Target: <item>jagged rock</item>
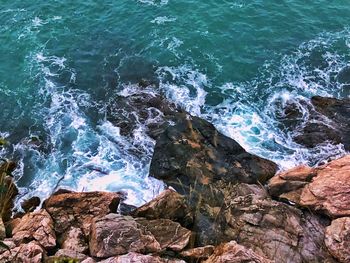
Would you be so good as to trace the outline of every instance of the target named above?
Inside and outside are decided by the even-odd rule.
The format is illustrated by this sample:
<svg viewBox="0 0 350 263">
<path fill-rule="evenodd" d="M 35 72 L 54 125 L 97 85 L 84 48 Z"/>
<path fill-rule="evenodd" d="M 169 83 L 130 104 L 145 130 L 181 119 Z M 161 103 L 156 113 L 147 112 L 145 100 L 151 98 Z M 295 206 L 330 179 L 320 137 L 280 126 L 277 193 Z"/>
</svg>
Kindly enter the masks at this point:
<svg viewBox="0 0 350 263">
<path fill-rule="evenodd" d="M 193 215 L 188 205 L 185 197 L 179 194 L 175 191 L 171 189 L 167 189 L 158 196 L 149 202 L 133 211 L 130 215 L 137 217 L 144 217 L 148 219 L 169 219 L 180 223 L 184 226 L 190 225 L 193 221 Z"/>
<path fill-rule="evenodd" d="M 145 227 L 137 222 L 134 218 L 128 216 L 124 216 L 116 214 L 110 214 L 100 218 L 96 218 L 92 221 L 89 245 L 91 257 L 105 258 L 125 254 L 129 252 L 138 252 L 142 253 L 157 252 L 161 250 L 161 246 L 152 234 L 151 232 L 147 231 Z"/>
<path fill-rule="evenodd" d="M 4 253 L 0 254 L 0 262 L 5 263 L 27 262 L 34 263 L 39 263 L 43 262 L 45 256 L 45 252 L 42 248 L 37 242 L 33 241 L 27 244 L 22 244 L 18 247 L 13 248 L 10 250 L 6 250 Z"/>
<path fill-rule="evenodd" d="M 2 239 L 2 242 L 10 249 L 12 249 L 16 247 L 16 245 L 12 239 L 10 238 L 6 238 L 8 239 Z M 7 248 L 0 246 L 0 255 L 5 252 L 8 251 Z"/>
<path fill-rule="evenodd" d="M 55 231 L 61 234 L 67 230 L 72 226 L 79 227 L 80 226 L 86 236 L 88 236 L 91 222 L 94 217 L 101 217 L 110 213 L 116 212 L 119 202 L 123 195 L 119 193 L 101 192 L 67 192 L 63 191 L 53 195 L 44 202 L 44 207 L 52 217 L 55 223 Z"/>
<path fill-rule="evenodd" d="M 58 258 L 66 258 L 79 260 L 79 262 L 80 262 L 88 258 L 89 257 L 85 255 L 76 251 L 71 250 L 67 249 L 60 249 L 55 253 L 55 257 Z"/>
<path fill-rule="evenodd" d="M 151 232 L 160 245 L 162 250 L 166 249 L 170 249 L 176 251 L 180 251 L 188 245 L 191 235 L 191 231 L 183 227 L 178 223 L 172 221 L 168 219 L 163 219 L 149 220 L 141 218 L 135 218 L 136 222 L 144 226 L 147 231 Z"/>
<path fill-rule="evenodd" d="M 260 255 L 259 255 L 252 250 L 245 247 L 236 243 L 234 240 L 230 242 L 217 247 L 215 250 L 213 255 L 209 257 L 206 261 L 203 262 L 208 263 L 213 263 L 211 262 L 220 263 L 228 263 L 226 262 L 235 263 L 243 263 L 247 262 L 256 263 L 270 263 L 274 262 L 270 260 Z"/>
<path fill-rule="evenodd" d="M 304 167 L 302 168 L 298 167 L 277 175 L 270 180 L 268 187 L 270 193 L 274 196 L 289 200 L 303 206 L 307 206 L 319 212 L 323 212 L 332 218 L 350 215 L 350 194 L 349 190 L 350 180 L 350 155 L 347 156 L 331 162 L 323 166 L 315 168 Z"/>
<path fill-rule="evenodd" d="M 62 239 L 62 243 L 61 248 L 67 250 L 75 251 L 83 254 L 87 252 L 88 250 L 88 245 L 86 241 L 85 240 L 85 236 L 81 229 L 76 227 L 72 227 L 63 235 Z"/>
<path fill-rule="evenodd" d="M 51 217 L 46 210 L 42 209 L 41 210 L 24 215 L 13 229 L 12 232 L 14 242 L 19 245 L 23 242 L 27 242 L 30 240 L 36 240 L 40 245 L 46 249 L 53 249 L 56 245 L 56 236 L 54 230 L 53 221 Z"/>
<path fill-rule="evenodd" d="M 209 185 L 213 182 L 220 180 L 224 180 L 228 182 L 239 182 L 254 183 L 259 182 L 263 183 L 275 174 L 277 165 L 270 161 L 253 155 L 246 152 L 238 143 L 218 132 L 212 124 L 200 118 L 184 114 L 177 118 L 177 123 L 173 126 L 169 126 L 164 133 L 159 136 L 155 148 L 150 168 L 150 175 L 156 178 L 164 181 L 169 185 L 173 186 L 178 192 L 190 192 L 190 186 L 203 185 Z"/>
<path fill-rule="evenodd" d="M 33 211 L 40 205 L 41 201 L 39 197 L 34 196 L 22 202 L 21 205 L 22 209 L 27 213 L 27 212 L 31 212 Z"/>
<path fill-rule="evenodd" d="M 184 261 L 176 259 L 165 259 L 158 256 L 147 255 L 143 255 L 138 253 L 131 252 L 129 253 L 121 256 L 109 258 L 99 262 L 102 263 L 141 263 L 139 262 L 146 263 L 185 263 Z"/>
<path fill-rule="evenodd" d="M 344 263 L 350 262 L 350 217 L 343 217 L 332 221 L 331 225 L 326 228 L 325 239 L 325 243 L 328 249 L 333 256 L 341 262 Z"/>
<path fill-rule="evenodd" d="M 210 257 L 213 253 L 215 248 L 214 246 L 209 245 L 204 247 L 199 247 L 185 250 L 180 253 L 181 256 L 185 258 L 189 258 L 196 261 L 206 259 Z"/>
<path fill-rule="evenodd" d="M 342 99 L 328 98 L 317 96 L 311 98 L 312 107 L 308 109 L 309 113 L 308 119 L 305 124 L 303 121 L 300 126 L 294 124 L 294 127 L 298 133 L 294 138 L 296 142 L 310 148 L 316 147 L 320 143 L 331 142 L 335 144 L 343 143 L 346 150 L 350 150 L 350 140 L 348 139 L 350 136 L 350 98 Z"/>
</svg>

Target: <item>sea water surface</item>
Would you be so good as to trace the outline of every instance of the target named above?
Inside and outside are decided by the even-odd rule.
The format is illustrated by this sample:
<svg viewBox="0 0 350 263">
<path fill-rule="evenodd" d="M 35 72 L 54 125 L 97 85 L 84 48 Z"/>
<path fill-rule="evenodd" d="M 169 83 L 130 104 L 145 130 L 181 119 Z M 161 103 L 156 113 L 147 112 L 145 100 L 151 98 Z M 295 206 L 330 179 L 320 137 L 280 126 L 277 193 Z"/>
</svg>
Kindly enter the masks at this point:
<svg viewBox="0 0 350 263">
<path fill-rule="evenodd" d="M 285 131 L 278 126 L 282 106 L 300 99 L 307 101 L 314 95 L 348 97 L 350 90 L 337 77 L 339 72 L 350 65 L 350 2 L 346 0 L 250 0 L 205 0 L 108 0 L 102 1 L 34 0 L 2 0 L 0 4 L 0 136 L 7 139 L 11 145 L 0 148 L 1 157 L 16 159 L 19 165 L 15 175 L 20 191 L 20 200 L 35 195 L 43 198 L 59 187 L 77 190 L 103 190 L 128 192 L 128 203 L 138 205 L 150 199 L 164 188 L 163 183 L 148 177 L 148 170 L 155 142 L 147 136 L 141 122 L 129 137 L 121 135 L 119 128 L 107 121 L 106 108 L 115 102 L 116 96 L 126 95 L 132 86 L 144 79 L 157 84 L 159 92 L 191 113 L 210 120 L 220 131 L 236 140 L 248 151 L 277 162 L 282 170 L 301 163 L 315 164 L 319 160 L 344 154 L 342 145 L 323 144 L 311 150 L 295 143 L 292 138 L 293 131 Z M 298 107 L 303 110 L 306 106 L 299 103 Z M 309 115 L 304 111 L 305 121 Z"/>
</svg>

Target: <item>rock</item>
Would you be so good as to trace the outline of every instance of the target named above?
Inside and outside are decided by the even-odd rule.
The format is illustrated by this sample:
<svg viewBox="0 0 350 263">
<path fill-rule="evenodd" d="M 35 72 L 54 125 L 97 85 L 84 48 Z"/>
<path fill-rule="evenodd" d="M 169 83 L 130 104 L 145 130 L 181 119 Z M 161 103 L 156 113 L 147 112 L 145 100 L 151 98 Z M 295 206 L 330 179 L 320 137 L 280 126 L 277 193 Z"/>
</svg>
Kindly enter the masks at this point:
<svg viewBox="0 0 350 263">
<path fill-rule="evenodd" d="M 183 227 L 178 223 L 172 221 L 168 219 L 164 219 L 148 220 L 141 218 L 135 218 L 136 222 L 144 226 L 147 231 L 151 232 L 160 245 L 162 250 L 169 249 L 176 251 L 180 251 L 186 247 L 190 240 L 191 235 L 191 231 Z"/>
<path fill-rule="evenodd" d="M 316 216 L 312 216 L 286 204 L 271 200 L 264 188 L 257 185 L 239 184 L 231 185 L 224 182 L 216 183 L 211 187 L 223 195 L 216 194 L 212 198 L 218 200 L 217 204 L 213 203 L 204 205 L 199 203 L 199 209 L 196 215 L 193 229 L 196 233 L 196 246 L 202 246 L 227 242 L 234 240 L 239 240 L 240 244 L 269 259 L 281 263 L 322 262 L 334 262 L 328 252 L 324 245 L 324 235 L 325 225 L 329 222 L 325 222 Z M 207 198 L 201 202 L 207 202 Z M 205 194 L 206 198 L 210 194 Z M 221 206 L 217 205 L 221 202 Z"/>
<path fill-rule="evenodd" d="M 66 258 L 79 260 L 79 262 L 80 262 L 88 258 L 89 257 L 85 255 L 76 251 L 71 250 L 67 249 L 60 249 L 55 253 L 55 257 L 58 258 Z"/>
<path fill-rule="evenodd" d="M 63 236 L 62 240 L 63 240 L 61 247 L 62 249 L 69 250 L 85 254 L 88 250 L 88 245 L 86 241 L 85 240 L 85 236 L 81 229 L 75 227 L 71 227 Z"/>
<path fill-rule="evenodd" d="M 42 209 L 41 210 L 24 215 L 20 220 L 20 222 L 13 228 L 12 233 L 14 242 L 19 245 L 23 242 L 27 242 L 33 240 L 37 241 L 40 245 L 46 249 L 53 249 L 56 245 L 56 236 L 54 230 L 53 221 L 49 214 L 48 214 L 46 210 Z"/>
<path fill-rule="evenodd" d="M 150 175 L 165 182 L 173 187 L 179 192 L 184 192 L 188 194 L 190 186 L 201 185 L 209 185 L 213 182 L 220 180 L 234 183 L 239 182 L 254 183 L 259 182 L 263 183 L 275 174 L 277 167 L 275 163 L 253 155 L 248 153 L 235 141 L 223 135 L 216 130 L 212 124 L 200 118 L 183 114 L 182 116 L 177 118 L 177 123 L 173 126 L 169 126 L 165 131 L 157 140 L 150 168 Z"/>
<path fill-rule="evenodd" d="M 4 240 L 2 239 L 6 238 L 6 229 L 3 221 L 1 217 L 0 218 L 0 240 Z"/>
<path fill-rule="evenodd" d="M 230 242 L 217 247 L 214 252 L 214 254 L 209 257 L 206 261 L 203 262 L 208 263 L 213 263 L 211 262 L 220 263 L 224 263 L 228 262 L 233 263 L 243 263 L 247 262 L 262 263 L 270 263 L 274 262 L 270 260 L 260 255 L 259 255 L 252 250 L 238 244 L 234 241 Z"/>
<path fill-rule="evenodd" d="M 270 193 L 274 196 L 289 200 L 302 206 L 306 206 L 316 211 L 325 213 L 327 215 L 333 218 L 345 216 L 350 216 L 350 194 L 349 190 L 350 180 L 350 155 L 345 156 L 345 157 L 332 161 L 326 165 L 315 168 L 306 167 L 302 168 L 298 167 L 277 175 L 270 180 L 268 187 Z"/>
<path fill-rule="evenodd" d="M 175 190 L 167 189 L 158 196 L 149 202 L 133 211 L 130 215 L 137 217 L 144 217 L 148 219 L 169 219 L 180 223 L 184 226 L 192 225 L 193 219 L 193 215 L 188 205 L 185 197 L 179 194 Z"/>
<path fill-rule="evenodd" d="M 34 241 L 31 242 L 27 244 L 22 244 L 18 247 L 16 247 L 10 250 L 11 251 L 6 250 L 4 253 L 0 254 L 0 262 L 7 263 L 18 262 L 39 263 L 43 262 L 45 256 L 45 252 L 44 251 L 38 243 Z"/>
<path fill-rule="evenodd" d="M 27 213 L 28 212 L 32 212 L 40 205 L 41 201 L 39 197 L 34 196 L 34 197 L 29 198 L 29 199 L 22 202 L 21 205 L 22 209 Z"/>
<path fill-rule="evenodd" d="M 143 255 L 138 253 L 131 252 L 129 253 L 121 256 L 109 258 L 98 263 L 139 263 L 141 262 L 144 263 L 185 263 L 184 261 L 175 259 L 165 259 L 158 256 L 147 255 Z"/>
<path fill-rule="evenodd" d="M 313 107 L 310 111 L 310 115 L 308 121 L 303 125 L 299 135 L 294 138 L 296 142 L 310 148 L 312 148 L 321 143 L 330 142 L 334 144 L 342 143 L 347 151 L 350 149 L 350 140 L 348 139 L 350 136 L 350 99 L 343 99 L 327 98 L 316 96 L 311 98 L 311 103 Z"/>
<path fill-rule="evenodd" d="M 331 225 L 326 228 L 325 239 L 325 243 L 328 249 L 333 256 L 338 260 L 343 263 L 350 262 L 350 217 L 343 217 L 332 221 Z"/>
<path fill-rule="evenodd" d="M 17 194 L 18 194 L 18 190 L 14 181 L 12 177 L 12 172 L 15 170 L 16 166 L 15 162 L 2 159 L 0 159 L 0 179 L 2 183 L 2 191 L 3 191 L 2 195 L 4 196 L 0 205 L 1 215 L 3 222 L 5 223 L 11 219 L 12 211 L 13 206 L 14 208 L 14 200 Z"/>
<path fill-rule="evenodd" d="M 92 219 L 97 216 L 102 217 L 108 214 L 116 211 L 120 200 L 123 196 L 119 193 L 103 192 L 72 192 L 62 191 L 53 195 L 44 202 L 44 207 L 52 217 L 55 223 L 55 231 L 61 234 L 66 231 L 72 226 L 81 228 L 86 236 L 88 236 Z"/>
<path fill-rule="evenodd" d="M 96 263 L 96 262 L 93 258 L 89 257 L 80 262 L 83 263 Z"/>
<path fill-rule="evenodd" d="M 7 248 L 5 247 L 0 246 L 0 255 L 5 252 L 9 250 L 6 248 L 12 249 L 16 247 L 16 245 L 12 239 L 10 238 L 6 239 L 2 239 L 3 244 L 6 246 L 7 246 Z"/>
<path fill-rule="evenodd" d="M 213 253 L 215 248 L 214 246 L 209 245 L 204 247 L 199 247 L 185 250 L 180 253 L 181 256 L 185 258 L 189 258 L 195 261 L 206 259 L 210 257 Z"/>
<path fill-rule="evenodd" d="M 124 216 L 116 214 L 109 214 L 100 218 L 96 218 L 92 221 L 89 245 L 91 257 L 105 258 L 125 254 L 129 252 L 149 253 L 154 252 L 159 252 L 162 248 L 151 232 L 147 231 L 145 227 L 137 222 L 135 219 L 129 216 Z"/>
</svg>

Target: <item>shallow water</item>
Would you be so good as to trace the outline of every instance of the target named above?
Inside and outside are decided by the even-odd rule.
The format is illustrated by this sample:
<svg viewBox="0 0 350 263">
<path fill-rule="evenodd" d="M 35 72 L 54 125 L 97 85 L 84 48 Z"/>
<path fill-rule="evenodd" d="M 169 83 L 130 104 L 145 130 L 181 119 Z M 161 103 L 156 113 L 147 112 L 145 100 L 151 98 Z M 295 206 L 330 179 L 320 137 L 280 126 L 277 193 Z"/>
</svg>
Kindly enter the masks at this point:
<svg viewBox="0 0 350 263">
<path fill-rule="evenodd" d="M 131 85 L 145 79 L 159 84 L 159 89 L 153 92 L 163 92 L 168 98 L 191 112 L 212 121 L 219 130 L 238 141 L 246 150 L 277 162 L 282 169 L 301 163 L 315 164 L 319 160 L 344 154 L 343 146 L 327 144 L 308 150 L 292 141 L 292 131 L 282 130 L 277 124 L 282 105 L 301 99 L 307 102 L 312 95 L 347 97 L 349 92 L 337 77 L 340 71 L 350 64 L 350 34 L 349 25 L 350 3 L 344 0 L 307 2 L 300 0 L 207 1 L 139 0 L 104 1 L 100 4 L 89 0 L 81 1 L 21 1 L 2 1 L 0 13 L 0 55 L 2 59 L 0 66 L 1 123 L 0 135 L 10 141 L 11 146 L 0 150 L 3 156 L 16 159 L 20 165 L 16 172 L 16 178 L 21 189 L 21 198 L 37 195 L 44 197 L 59 186 L 80 190 L 122 190 L 128 192 L 129 202 L 137 205 L 150 199 L 163 188 L 163 183 L 148 177 L 148 169 L 155 141 L 147 136 L 141 122 L 129 137 L 121 135 L 119 129 L 106 120 L 106 109 L 118 94 L 127 95 Z M 303 115 L 306 122 L 308 115 L 306 110 Z M 41 141 L 39 147 L 32 139 Z M 300 109 L 306 109 L 305 105 L 299 105 Z"/>
</svg>

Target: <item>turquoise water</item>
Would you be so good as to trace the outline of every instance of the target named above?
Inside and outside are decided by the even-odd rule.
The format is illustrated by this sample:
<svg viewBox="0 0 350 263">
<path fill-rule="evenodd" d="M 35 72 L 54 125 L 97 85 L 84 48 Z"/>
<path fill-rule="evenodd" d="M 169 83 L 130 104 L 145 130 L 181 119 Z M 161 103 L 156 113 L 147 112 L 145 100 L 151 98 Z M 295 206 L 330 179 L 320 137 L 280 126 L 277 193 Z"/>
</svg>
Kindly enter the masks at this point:
<svg viewBox="0 0 350 263">
<path fill-rule="evenodd" d="M 342 69 L 350 65 L 350 34 L 349 25 L 350 3 L 345 0 L 327 1 L 283 0 L 221 1 L 130 0 L 108 1 L 23 1 L 2 1 L 0 13 L 0 93 L 1 97 L 0 134 L 12 144 L 0 150 L 2 156 L 16 159 L 20 165 L 15 175 L 21 190 L 21 199 L 35 194 L 44 197 L 59 186 L 80 190 L 125 190 L 129 195 L 129 203 L 139 204 L 149 199 L 163 188 L 162 183 L 148 177 L 148 169 L 155 141 L 147 136 L 141 122 L 131 137 L 120 136 L 119 129 L 106 120 L 106 109 L 117 95 L 131 93 L 133 86 L 144 78 L 160 85 L 157 90 L 195 115 L 201 116 L 213 122 L 219 130 L 235 139 L 250 152 L 272 159 L 283 169 L 301 163 L 313 163 L 320 159 L 344 154 L 342 145 L 323 144 L 310 151 L 292 141 L 292 131 L 280 130 L 277 120 L 282 106 L 302 98 L 307 102 L 312 95 L 344 97 L 349 96 L 349 92 L 336 76 Z M 39 146 L 32 142 L 37 137 L 41 142 Z M 305 111 L 306 106 L 299 103 L 298 107 Z M 307 111 L 303 116 L 307 121 Z"/>
</svg>

